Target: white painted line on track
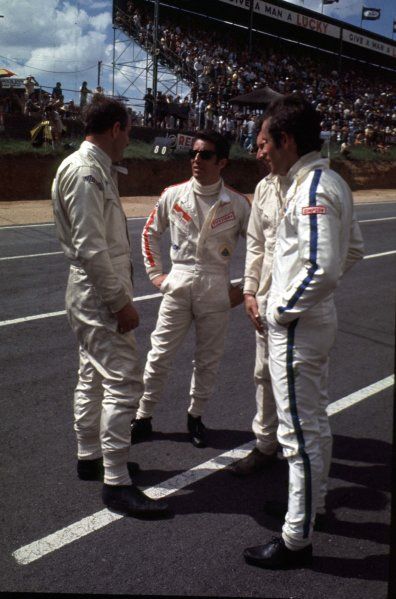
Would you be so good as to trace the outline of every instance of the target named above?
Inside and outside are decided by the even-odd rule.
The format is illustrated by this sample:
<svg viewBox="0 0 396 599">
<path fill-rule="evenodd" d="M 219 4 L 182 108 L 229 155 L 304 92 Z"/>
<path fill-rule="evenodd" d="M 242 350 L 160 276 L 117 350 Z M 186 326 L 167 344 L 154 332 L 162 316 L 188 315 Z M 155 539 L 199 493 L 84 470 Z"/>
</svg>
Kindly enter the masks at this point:
<svg viewBox="0 0 396 599">
<path fill-rule="evenodd" d="M 65 310 L 59 311 L 43 314 L 34 315 L 15 319 L 11 319 L 3 321 L 0 321 L 0 327 L 12 325 L 19 324 L 42 319 L 66 315 L 66 311 Z M 150 294 L 133 298 L 134 302 L 150 300 L 156 298 L 164 296 L 162 293 L 153 293 L 155 294 Z M 234 279 L 230 282 L 237 283 L 241 281 L 241 279 Z"/>
<path fill-rule="evenodd" d="M 19 259 L 33 258 L 45 256 L 49 256 L 63 254 L 63 251 L 59 251 L 57 252 L 53 252 L 41 253 L 26 255 L 21 255 L 5 257 L 0 257 L 0 261 L 5 261 Z"/>
<path fill-rule="evenodd" d="M 391 216 L 393 217 L 386 217 L 374 219 L 361 220 L 357 221 L 361 224 L 377 222 L 392 220 L 396 220 L 396 216 Z"/>
<path fill-rule="evenodd" d="M 389 251 L 376 254 L 368 255 L 363 257 L 365 258 L 362 259 L 372 259 L 389 255 L 395 254 L 396 252 L 396 250 L 392 250 L 394 251 Z"/>
<path fill-rule="evenodd" d="M 0 224 L 0 231 L 8 229 L 19 229 L 37 227 L 43 227 L 54 226 L 54 222 L 49 222 L 47 223 L 37 223 L 18 225 L 9 225 L 1 226 Z"/>
<path fill-rule="evenodd" d="M 104 509 L 43 538 L 21 547 L 11 554 L 19 564 L 26 565 L 31 563 L 111 523 L 125 517 L 119 514 L 115 514 L 106 509 Z M 144 491 L 150 497 L 154 499 L 163 498 L 180 490 L 215 472 L 223 469 L 228 465 L 246 456 L 255 445 L 256 439 L 229 451 L 196 466 Z M 331 404 L 328 408 L 329 415 L 336 414 L 361 401 L 390 387 L 394 381 L 395 376 L 391 375 L 343 398 Z"/>
<path fill-rule="evenodd" d="M 13 225 L 0 225 L 0 231 L 8 229 L 15 229 L 15 230 L 24 228 L 43 227 L 54 226 L 54 222 L 49 222 L 47 223 L 33 223 L 29 224 Z M 127 217 L 127 221 L 142 220 L 147 220 L 148 216 L 146 217 Z"/>
</svg>

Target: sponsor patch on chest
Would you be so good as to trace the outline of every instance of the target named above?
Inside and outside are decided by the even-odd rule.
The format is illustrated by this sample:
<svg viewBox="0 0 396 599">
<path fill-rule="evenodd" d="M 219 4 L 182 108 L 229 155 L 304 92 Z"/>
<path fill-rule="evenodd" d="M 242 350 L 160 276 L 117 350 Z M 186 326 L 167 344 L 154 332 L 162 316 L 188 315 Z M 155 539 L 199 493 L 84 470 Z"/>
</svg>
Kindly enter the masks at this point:
<svg viewBox="0 0 396 599">
<path fill-rule="evenodd" d="M 183 220 L 186 222 L 190 222 L 192 219 L 191 217 L 179 204 L 175 203 L 173 207 L 173 209 L 181 218 Z"/>
<path fill-rule="evenodd" d="M 327 212 L 327 207 L 322 205 L 317 205 L 319 206 L 311 206 L 303 207 L 302 210 L 302 214 L 305 215 L 309 215 L 326 214 Z"/>
<path fill-rule="evenodd" d="M 230 212 L 217 218 L 213 220 L 211 224 L 211 228 L 213 229 L 227 222 L 235 220 L 235 215 L 233 211 Z"/>
</svg>

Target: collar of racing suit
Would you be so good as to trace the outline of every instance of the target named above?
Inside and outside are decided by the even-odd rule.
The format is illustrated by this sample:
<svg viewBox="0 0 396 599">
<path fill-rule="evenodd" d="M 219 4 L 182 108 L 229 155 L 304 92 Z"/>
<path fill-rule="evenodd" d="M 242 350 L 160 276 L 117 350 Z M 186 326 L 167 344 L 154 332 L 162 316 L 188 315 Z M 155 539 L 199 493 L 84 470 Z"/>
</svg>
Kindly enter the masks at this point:
<svg viewBox="0 0 396 599">
<path fill-rule="evenodd" d="M 200 196 L 212 196 L 217 195 L 221 187 L 221 181 L 220 179 L 213 184 L 209 185 L 203 185 L 193 176 L 193 190 Z"/>
<path fill-rule="evenodd" d="M 287 175 L 293 182 L 298 184 L 302 178 L 305 178 L 306 174 L 316 168 L 329 168 L 329 158 L 322 158 L 320 152 L 314 151 L 309 153 L 305 154 L 298 159 L 288 171 Z"/>
<path fill-rule="evenodd" d="M 100 165 L 103 169 L 111 174 L 118 172 L 123 174 L 127 174 L 128 170 L 124 167 L 120 165 L 112 163 L 111 159 L 108 154 L 97 145 L 85 140 L 81 143 L 80 149 L 83 153 L 94 158 Z"/>
</svg>

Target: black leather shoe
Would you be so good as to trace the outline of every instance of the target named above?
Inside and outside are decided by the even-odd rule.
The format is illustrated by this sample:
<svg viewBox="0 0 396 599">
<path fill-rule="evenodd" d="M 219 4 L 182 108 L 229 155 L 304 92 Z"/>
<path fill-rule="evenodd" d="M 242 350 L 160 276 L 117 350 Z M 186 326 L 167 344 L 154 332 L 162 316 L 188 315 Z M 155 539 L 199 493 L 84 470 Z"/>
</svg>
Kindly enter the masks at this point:
<svg viewBox="0 0 396 599">
<path fill-rule="evenodd" d="M 190 434 L 190 439 L 192 443 L 196 447 L 201 448 L 206 447 L 206 429 L 204 425 L 201 420 L 201 416 L 195 417 L 188 413 L 187 423 L 187 427 Z"/>
<path fill-rule="evenodd" d="M 152 422 L 151 424 L 152 417 L 147 417 L 149 418 L 134 419 L 131 424 L 131 444 L 135 444 L 149 439 L 152 434 Z"/>
<path fill-rule="evenodd" d="M 244 550 L 244 559 L 248 564 L 269 569 L 286 569 L 310 567 L 312 564 L 312 544 L 300 550 L 296 551 L 292 551 L 287 548 L 282 538 L 275 537 L 265 545 L 248 548 Z"/>
<path fill-rule="evenodd" d="M 147 496 L 137 487 L 133 485 L 129 486 L 115 486 L 103 484 L 102 495 L 103 502 L 110 510 L 123 515 L 149 518 L 162 517 L 170 515 L 167 503 L 162 500 L 154 500 Z"/>
<path fill-rule="evenodd" d="M 77 475 L 80 480 L 91 481 L 104 481 L 104 474 L 103 457 L 91 460 L 86 459 L 78 459 L 77 464 Z M 129 474 L 131 478 L 139 472 L 140 470 L 139 464 L 135 462 L 128 462 L 127 466 Z"/>
<path fill-rule="evenodd" d="M 236 476 L 241 477 L 247 476 L 256 472 L 260 472 L 265 470 L 277 461 L 277 452 L 270 454 L 264 454 L 256 447 L 244 458 L 228 466 L 225 470 Z"/>
<path fill-rule="evenodd" d="M 270 500 L 265 502 L 264 506 L 264 510 L 267 514 L 276 518 L 280 520 L 284 520 L 287 512 L 287 504 L 280 501 L 274 500 Z M 325 528 L 328 522 L 328 518 L 326 513 L 317 513 L 315 518 L 314 529 L 316 530 L 320 530 Z"/>
</svg>

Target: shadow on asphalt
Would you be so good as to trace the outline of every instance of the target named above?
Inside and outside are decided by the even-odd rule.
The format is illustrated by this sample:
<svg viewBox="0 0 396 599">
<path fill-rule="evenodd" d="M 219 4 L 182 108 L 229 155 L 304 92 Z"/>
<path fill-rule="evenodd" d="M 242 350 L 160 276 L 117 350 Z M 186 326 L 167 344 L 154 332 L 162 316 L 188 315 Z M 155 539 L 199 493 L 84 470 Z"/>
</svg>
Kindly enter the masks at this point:
<svg viewBox="0 0 396 599">
<path fill-rule="evenodd" d="M 324 533 L 333 536 L 370 541 L 388 546 L 390 530 L 389 524 L 379 521 L 376 512 L 383 512 L 390 502 L 385 492 L 390 489 L 390 469 L 391 445 L 383 441 L 363 438 L 352 438 L 340 435 L 334 435 L 333 460 L 330 474 L 331 484 L 336 485 L 335 479 L 340 479 L 348 484 L 331 488 L 327 498 L 328 517 L 316 534 Z M 208 476 L 187 487 L 190 492 L 169 497 L 170 506 L 177 516 L 204 513 L 218 513 L 252 517 L 259 526 L 279 534 L 281 530 L 282 522 L 264 512 L 264 501 L 276 499 L 283 502 L 287 500 L 288 469 L 286 460 L 281 459 L 265 471 L 243 478 L 236 477 L 224 470 L 217 471 L 215 476 Z M 368 580 L 388 580 L 388 555 L 367 556 L 357 559 L 316 556 L 313 570 L 338 576 L 362 578 Z M 252 439 L 252 433 L 213 429 L 207 432 L 210 447 L 225 451 Z M 135 480 L 138 485 L 148 486 L 164 480 L 163 473 L 159 470 L 142 471 Z M 153 441 L 166 439 L 175 442 L 189 442 L 187 434 L 183 433 L 168 434 L 157 432 L 153 435 Z M 168 472 L 166 479 L 183 471 Z M 344 459 L 348 464 L 339 463 Z"/>
</svg>

